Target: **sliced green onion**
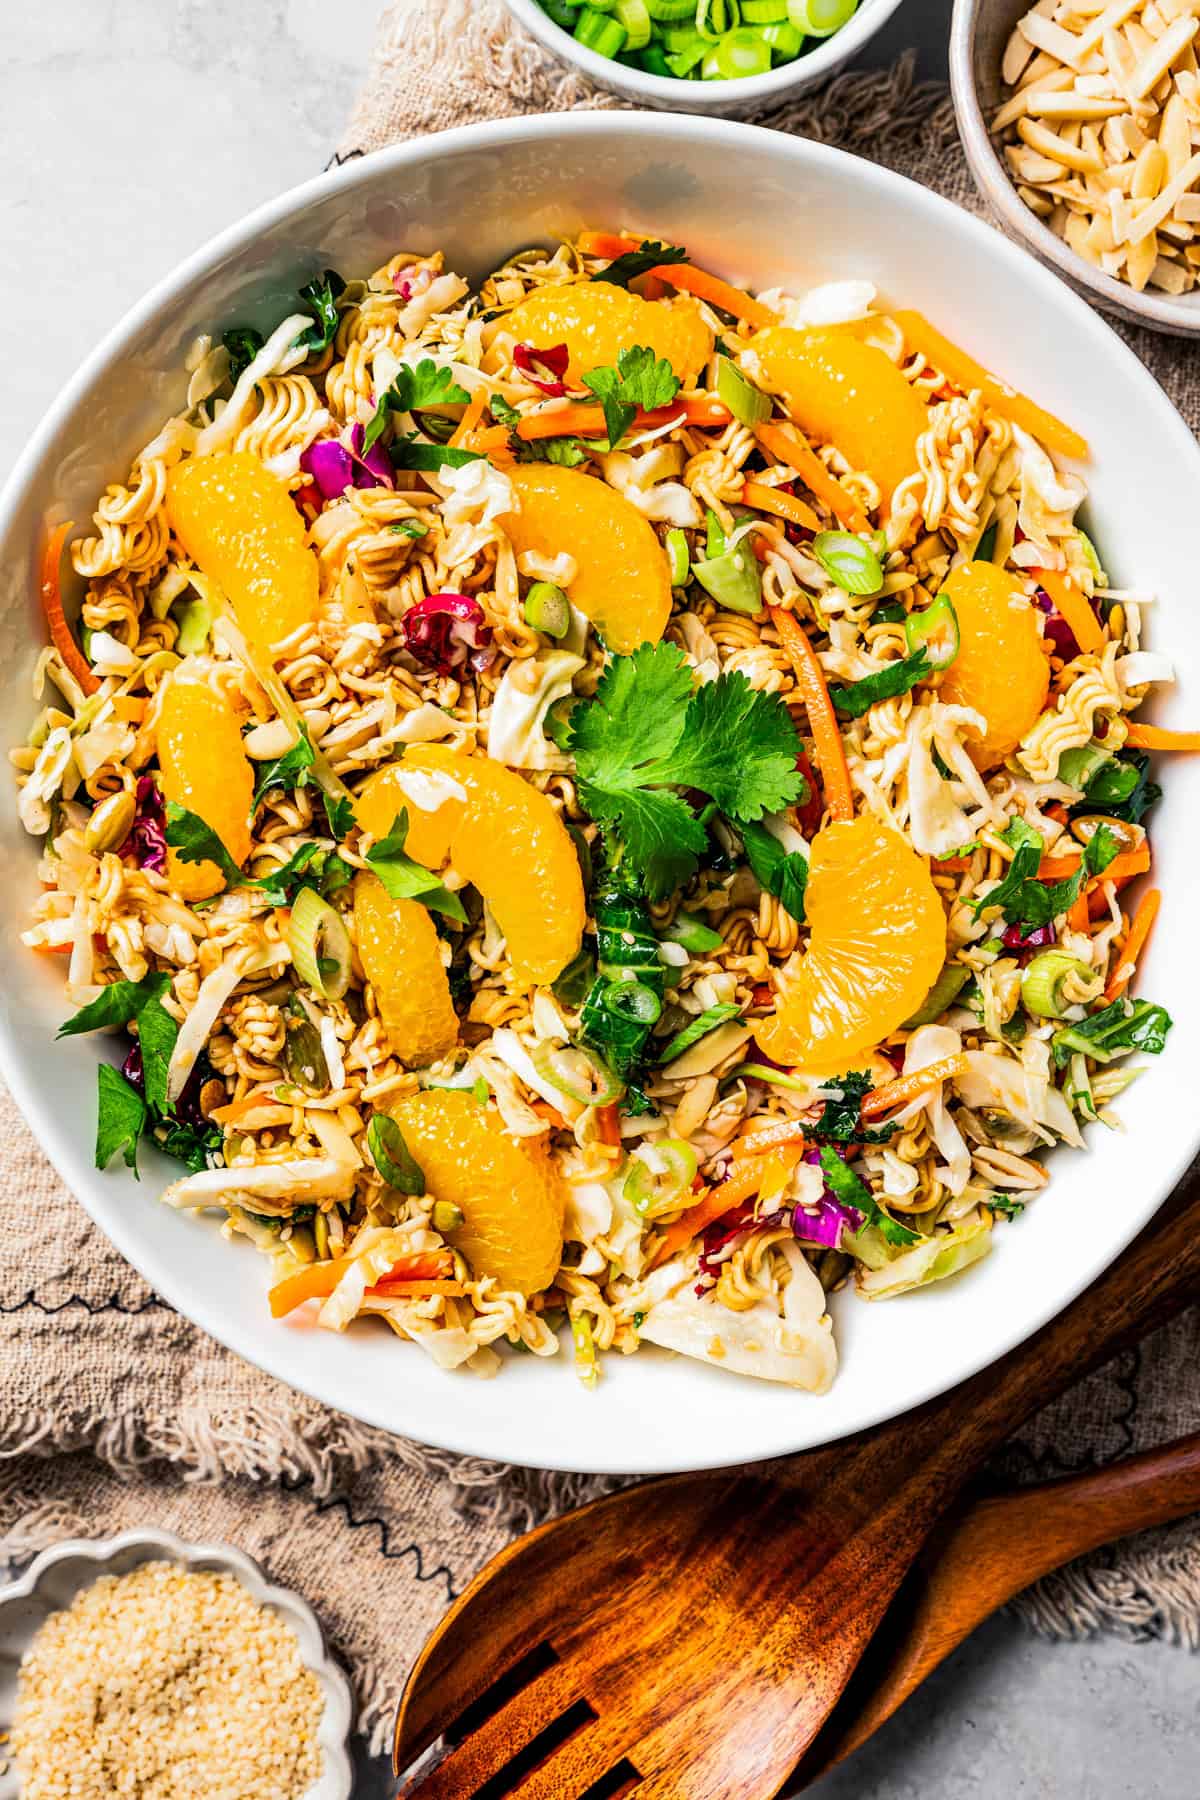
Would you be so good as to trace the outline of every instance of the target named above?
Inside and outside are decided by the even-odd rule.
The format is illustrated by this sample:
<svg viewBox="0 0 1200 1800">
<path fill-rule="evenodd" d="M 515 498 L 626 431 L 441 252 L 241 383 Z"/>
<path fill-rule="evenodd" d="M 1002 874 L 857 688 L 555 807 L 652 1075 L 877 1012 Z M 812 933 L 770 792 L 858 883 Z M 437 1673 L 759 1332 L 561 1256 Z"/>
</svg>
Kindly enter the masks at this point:
<svg viewBox="0 0 1200 1800">
<path fill-rule="evenodd" d="M 622 1197 L 642 1219 L 652 1220 L 676 1209 L 690 1190 L 699 1167 L 697 1153 L 681 1139 L 664 1139 L 643 1146 L 633 1153 L 630 1168 L 622 1187 Z"/>
<path fill-rule="evenodd" d="M 379 1174 L 388 1186 L 409 1195 L 422 1195 L 425 1191 L 425 1176 L 407 1146 L 398 1123 L 388 1113 L 373 1113 L 367 1129 L 367 1146 Z"/>
<path fill-rule="evenodd" d="M 1106 578 L 1104 569 L 1097 550 L 1093 542 L 1086 532 L 1076 526 L 1076 534 L 1087 561 L 1098 584 L 1103 584 Z"/>
<path fill-rule="evenodd" d="M 903 1022 L 903 1029 L 909 1030 L 936 1022 L 953 1002 L 971 977 L 971 970 L 962 964 L 946 964 L 923 1003 L 913 1015 Z"/>
<path fill-rule="evenodd" d="M 691 915 L 680 913 L 661 935 L 668 941 L 679 944 L 691 954 L 696 955 L 720 949 L 724 941 L 720 934 L 702 921 Z"/>
<path fill-rule="evenodd" d="M 788 16 L 787 0 L 741 0 L 740 11 L 742 19 L 746 24 L 768 24 L 786 20 Z"/>
<path fill-rule="evenodd" d="M 756 616 L 762 609 L 761 570 L 756 558 L 744 539 L 734 550 L 693 564 L 692 575 L 718 604 L 728 610 Z"/>
<path fill-rule="evenodd" d="M 796 29 L 808 35 L 819 37 L 830 36 L 847 24 L 857 10 L 858 0 L 788 0 L 788 16 Z"/>
<path fill-rule="evenodd" d="M 686 533 L 681 529 L 672 529 L 667 533 L 666 547 L 670 568 L 671 583 L 673 587 L 684 587 L 689 579 L 691 570 L 690 551 Z"/>
<path fill-rule="evenodd" d="M 635 58 L 636 64 L 646 72 L 659 77 L 671 79 L 673 74 L 668 58 L 658 44 L 650 43 Z"/>
<path fill-rule="evenodd" d="M 626 32 L 622 24 L 588 4 L 582 10 L 574 29 L 575 40 L 600 56 L 615 58 L 625 48 Z"/>
<path fill-rule="evenodd" d="M 833 582 L 847 592 L 857 597 L 867 597 L 878 593 L 882 589 L 884 577 L 882 565 L 871 543 L 864 537 L 844 531 L 827 531 L 816 534 L 811 543 L 812 553 Z"/>
<path fill-rule="evenodd" d="M 705 79 L 734 80 L 751 78 L 769 72 L 771 65 L 771 49 L 757 29 L 747 27 L 727 31 L 704 60 L 701 73 Z"/>
<path fill-rule="evenodd" d="M 541 1044 L 532 1052 L 531 1060 L 539 1075 L 569 1099 L 586 1106 L 604 1106 L 618 1098 L 623 1091 L 623 1085 L 599 1056 L 578 1045 Z"/>
<path fill-rule="evenodd" d="M 707 1009 L 669 1040 L 657 1058 L 660 1065 L 669 1064 L 714 1030 L 741 1012 L 739 1006 L 732 1002 L 726 1002 Z"/>
<path fill-rule="evenodd" d="M 720 519 L 713 509 L 709 508 L 706 512 L 706 558 L 715 559 L 724 554 L 727 546 L 725 531 Z"/>
<path fill-rule="evenodd" d="M 717 378 L 716 385 L 718 396 L 740 423 L 752 427 L 768 418 L 772 410 L 772 401 L 747 378 L 728 356 L 720 356 L 717 360 Z"/>
<path fill-rule="evenodd" d="M 461 1208 L 452 1202 L 436 1201 L 432 1210 L 431 1221 L 435 1230 L 443 1234 L 460 1229 L 465 1221 L 465 1216 Z"/>
<path fill-rule="evenodd" d="M 540 0 L 541 7 L 555 23 L 568 32 L 573 32 L 582 0 Z"/>
<path fill-rule="evenodd" d="M 562 588 L 551 582 L 540 581 L 533 584 L 525 597 L 524 616 L 527 623 L 537 630 L 557 640 L 565 636 L 571 624 L 570 606 L 567 595 Z"/>
<path fill-rule="evenodd" d="M 656 1022 L 661 1013 L 662 1003 L 658 994 L 649 986 L 635 979 L 609 981 L 599 997 L 601 1009 L 622 1020 L 649 1026 Z"/>
<path fill-rule="evenodd" d="M 934 600 L 928 608 L 908 615 L 905 621 L 906 646 L 911 654 L 924 649 L 933 672 L 947 669 L 958 654 L 960 639 L 957 617 L 949 597 L 943 595 Z"/>
<path fill-rule="evenodd" d="M 178 609 L 178 631 L 175 648 L 181 656 L 191 654 L 201 650 L 209 637 L 214 617 L 214 610 L 206 598 L 196 597 L 181 604 Z"/>
<path fill-rule="evenodd" d="M 786 18 L 783 22 L 767 24 L 760 27 L 761 36 L 771 49 L 773 59 L 778 65 L 795 59 L 802 51 L 804 40 L 802 35 Z"/>
<path fill-rule="evenodd" d="M 1069 748 L 1060 754 L 1056 778 L 1069 786 L 1085 792 L 1096 774 L 1109 763 L 1117 761 L 1112 754 L 1097 744 L 1091 743 L 1085 746 Z"/>
<path fill-rule="evenodd" d="M 695 0 L 695 25 L 697 30 L 711 42 L 717 41 L 735 26 L 738 12 L 737 0 Z"/>
<path fill-rule="evenodd" d="M 1021 979 L 1021 996 L 1023 1005 L 1028 1012 L 1042 1018 L 1060 1018 L 1070 1003 L 1063 998 L 1062 987 L 1069 976 L 1076 975 L 1085 980 L 1092 977 L 1093 971 L 1078 959 L 1062 949 L 1049 949 L 1036 955 L 1023 971 Z"/>
<path fill-rule="evenodd" d="M 694 0 L 646 0 L 647 9 L 652 19 L 658 22 L 665 22 L 686 20 L 694 20 L 696 8 Z"/>
<path fill-rule="evenodd" d="M 1088 1121 L 1095 1121 L 1098 1117 L 1085 1056 L 1077 1052 L 1071 1055 L 1065 1087 L 1068 1100 L 1079 1114 Z"/>
<path fill-rule="evenodd" d="M 555 980 L 551 990 L 560 1003 L 571 1009 L 579 1007 L 583 1002 L 595 977 L 595 958 L 587 949 L 581 949 Z"/>
<path fill-rule="evenodd" d="M 575 1368 L 578 1377 L 583 1384 L 590 1388 L 595 1386 L 597 1381 L 596 1350 L 592 1324 L 587 1314 L 579 1313 L 571 1321 Z"/>
<path fill-rule="evenodd" d="M 650 43 L 652 30 L 650 16 L 644 0 L 617 0 L 614 10 L 615 17 L 626 31 L 626 51 L 640 51 Z"/>
<path fill-rule="evenodd" d="M 351 948 L 349 936 L 340 914 L 312 887 L 298 891 L 292 906 L 288 935 L 293 964 L 301 978 L 313 991 L 327 999 L 338 999 L 347 991 L 351 973 Z"/>
<path fill-rule="evenodd" d="M 666 60 L 673 76 L 679 79 L 685 79 L 697 73 L 706 53 L 705 41 L 697 37 L 695 42 L 678 51 L 667 55 Z"/>
<path fill-rule="evenodd" d="M 811 1080 L 798 1078 L 767 1065 L 761 1065 L 751 1062 L 738 1065 L 732 1070 L 727 1078 L 731 1080 L 740 1077 L 746 1077 L 805 1094 L 811 1093 L 813 1084 Z"/>
</svg>

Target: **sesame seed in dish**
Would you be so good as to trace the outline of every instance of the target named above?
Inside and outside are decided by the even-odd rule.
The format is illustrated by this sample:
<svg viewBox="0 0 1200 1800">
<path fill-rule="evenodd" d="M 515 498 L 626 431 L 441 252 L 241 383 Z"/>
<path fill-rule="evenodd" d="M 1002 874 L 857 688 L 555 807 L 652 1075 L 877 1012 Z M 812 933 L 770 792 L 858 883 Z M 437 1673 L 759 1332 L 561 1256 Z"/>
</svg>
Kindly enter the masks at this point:
<svg viewBox="0 0 1200 1800">
<path fill-rule="evenodd" d="M 1176 297 L 1192 291 L 1200 277 L 1200 0 L 1039 0 L 1016 25 L 1005 51 L 1001 72 L 1009 94 L 991 123 L 1020 196 L 1079 256 L 1140 292 L 1149 286 Z"/>
<path fill-rule="evenodd" d="M 303 1666 L 295 1634 L 275 1613 L 257 1603 L 234 1576 L 153 1561 L 119 1577 L 102 1577 L 80 1593 L 70 1607 L 48 1616 L 22 1661 L 12 1746 L 24 1800 L 109 1800 L 116 1794 L 147 1800 L 303 1800 L 322 1771 L 317 1732 L 324 1703 L 315 1677 Z"/>
</svg>

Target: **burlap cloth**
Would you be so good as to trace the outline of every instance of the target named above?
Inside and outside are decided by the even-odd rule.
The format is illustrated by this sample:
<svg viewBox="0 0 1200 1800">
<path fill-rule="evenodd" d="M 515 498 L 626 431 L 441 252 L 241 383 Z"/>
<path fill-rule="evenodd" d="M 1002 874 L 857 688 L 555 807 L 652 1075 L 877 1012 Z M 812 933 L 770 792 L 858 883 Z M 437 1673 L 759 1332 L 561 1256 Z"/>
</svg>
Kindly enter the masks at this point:
<svg viewBox="0 0 1200 1800">
<path fill-rule="evenodd" d="M 143 1522 L 163 1523 L 186 1535 L 233 1540 L 264 1561 L 274 1579 L 298 1587 L 318 1608 L 356 1679 L 362 1727 L 378 1747 L 409 1662 L 447 1601 L 514 1530 L 604 1485 L 578 1476 L 542 1475 L 449 1456 L 369 1430 L 287 1390 L 212 1342 L 158 1299 L 94 1228 L 43 1159 L 11 1102 L 0 1096 L 0 1212 L 5 1250 L 0 1275 L 0 1562 L 14 1565 L 61 1534 L 103 1534 Z M 405 136 L 514 113 L 617 104 L 546 61 L 492 0 L 407 0 L 384 18 L 372 68 L 339 155 L 358 156 Z M 1033 1422 L 1002 1460 L 1021 1479 L 1079 1470 L 1200 1426 L 1200 1313 L 1193 1313 L 1110 1366 Z M 1200 1644 L 1200 1527 L 1180 1526 L 1101 1554 L 1048 1581 L 1020 1604 L 1033 1627 L 1063 1637 L 1103 1628 Z M 819 95 L 769 116 L 770 124 L 865 152 L 965 205 L 976 205 L 943 90 L 917 86 L 908 62 L 890 71 L 842 76 Z M 1145 335 L 1135 345 L 1193 424 L 1200 423 L 1195 352 Z"/>
</svg>

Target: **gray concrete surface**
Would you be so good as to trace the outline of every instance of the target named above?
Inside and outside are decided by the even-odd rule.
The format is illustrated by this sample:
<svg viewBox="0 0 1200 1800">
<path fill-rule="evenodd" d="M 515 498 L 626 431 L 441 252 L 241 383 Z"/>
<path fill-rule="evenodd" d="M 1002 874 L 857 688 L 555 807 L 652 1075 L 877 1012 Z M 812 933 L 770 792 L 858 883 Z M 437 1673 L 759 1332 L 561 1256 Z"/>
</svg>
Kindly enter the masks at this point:
<svg viewBox="0 0 1200 1800">
<path fill-rule="evenodd" d="M 147 286 L 214 231 L 326 163 L 365 62 L 379 0 L 57 0 L 40 5 L 0 0 L 0 62 L 6 81 L 0 115 L 0 318 L 9 352 L 0 386 L 0 476 L 6 472 L 27 434 L 67 373 Z M 915 1702 L 851 1763 L 811 1791 L 822 1800 L 1189 1800 L 1200 1792 L 1200 1670 L 1195 1659 L 1161 1644 L 1130 1646 L 1109 1638 L 1079 1645 L 1043 1645 L 1007 1619 L 988 1625 L 932 1680 Z M 922 73 L 944 71 L 949 0 L 907 0 L 870 51 L 870 61 L 887 61 L 909 44 L 920 44 Z M 382 1764 L 364 1768 L 360 1800 L 380 1800 L 392 1790 Z"/>
</svg>

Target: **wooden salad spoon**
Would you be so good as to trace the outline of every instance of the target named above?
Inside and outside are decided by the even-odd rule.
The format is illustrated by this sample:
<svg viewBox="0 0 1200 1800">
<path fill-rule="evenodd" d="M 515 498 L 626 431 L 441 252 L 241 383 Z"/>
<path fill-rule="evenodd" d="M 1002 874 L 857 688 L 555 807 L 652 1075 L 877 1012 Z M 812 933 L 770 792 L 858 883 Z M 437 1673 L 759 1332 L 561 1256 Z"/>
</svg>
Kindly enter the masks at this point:
<svg viewBox="0 0 1200 1800">
<path fill-rule="evenodd" d="M 816 1738 L 930 1533 L 986 1458 L 1030 1415 L 1086 1372 L 1178 1311 L 1200 1288 L 1200 1199 L 1179 1198 L 1087 1292 L 1015 1351 L 945 1395 L 875 1430 L 753 1473 L 735 1471 L 667 1477 L 634 1486 L 550 1522 L 499 1553 L 471 1584 L 434 1632 L 409 1677 L 397 1716 L 394 1758 L 399 1774 L 446 1733 L 455 1746 L 434 1768 L 413 1774 L 402 1792 L 414 1800 L 762 1800 L 777 1794 Z"/>
</svg>

